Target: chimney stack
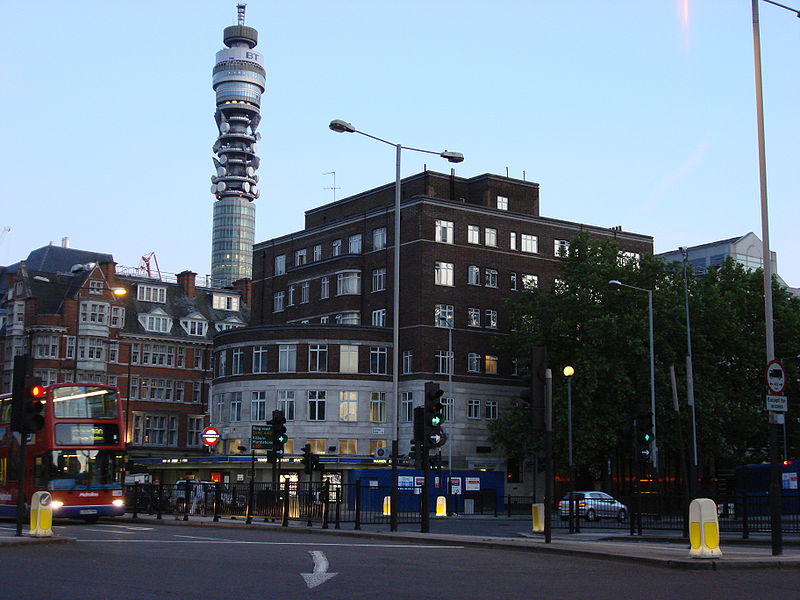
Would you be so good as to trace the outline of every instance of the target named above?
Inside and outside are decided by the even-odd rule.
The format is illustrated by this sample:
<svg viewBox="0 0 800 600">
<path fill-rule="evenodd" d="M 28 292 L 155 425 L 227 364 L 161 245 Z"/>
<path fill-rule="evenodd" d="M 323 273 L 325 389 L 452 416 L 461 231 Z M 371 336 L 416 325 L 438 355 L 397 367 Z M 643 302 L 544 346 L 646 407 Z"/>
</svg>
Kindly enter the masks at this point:
<svg viewBox="0 0 800 600">
<path fill-rule="evenodd" d="M 196 278 L 197 273 L 187 270 L 186 270 L 176 275 L 179 286 L 187 298 L 194 298 L 195 294 Z"/>
<path fill-rule="evenodd" d="M 243 278 L 234 282 L 232 287 L 235 289 L 240 291 L 242 301 L 245 305 L 250 306 L 252 305 L 252 280 L 249 278 Z"/>
</svg>

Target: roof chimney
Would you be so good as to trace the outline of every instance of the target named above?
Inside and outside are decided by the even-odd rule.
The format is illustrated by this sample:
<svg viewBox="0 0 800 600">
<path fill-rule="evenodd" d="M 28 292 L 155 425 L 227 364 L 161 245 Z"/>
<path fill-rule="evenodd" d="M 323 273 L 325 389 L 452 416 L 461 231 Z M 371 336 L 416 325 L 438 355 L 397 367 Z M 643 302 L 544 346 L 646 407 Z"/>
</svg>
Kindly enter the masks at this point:
<svg viewBox="0 0 800 600">
<path fill-rule="evenodd" d="M 194 298 L 195 294 L 196 277 L 197 273 L 187 270 L 177 274 L 177 281 L 184 295 L 188 298 Z"/>
<path fill-rule="evenodd" d="M 234 282 L 232 286 L 235 289 L 240 291 L 242 302 L 250 307 L 252 304 L 252 280 L 248 278 L 243 278 Z"/>
<path fill-rule="evenodd" d="M 66 237 L 63 237 L 61 242 L 62 248 L 68 248 L 70 247 L 69 242 L 69 238 L 65 236 Z"/>
</svg>

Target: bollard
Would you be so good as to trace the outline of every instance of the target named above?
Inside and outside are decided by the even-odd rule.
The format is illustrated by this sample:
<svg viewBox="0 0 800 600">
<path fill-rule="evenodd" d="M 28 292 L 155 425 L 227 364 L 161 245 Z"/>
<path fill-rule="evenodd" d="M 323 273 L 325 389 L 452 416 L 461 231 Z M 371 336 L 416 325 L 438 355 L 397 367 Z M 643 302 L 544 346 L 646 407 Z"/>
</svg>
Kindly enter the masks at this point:
<svg viewBox="0 0 800 600">
<path fill-rule="evenodd" d="M 533 503 L 532 506 L 532 532 L 544 532 L 544 503 Z"/>
<path fill-rule="evenodd" d="M 383 502 L 383 510 L 382 512 L 383 516 L 389 516 L 391 513 L 391 497 L 389 496 L 385 496 Z"/>
<path fill-rule="evenodd" d="M 706 498 L 699 498 L 692 501 L 689 508 L 689 524 L 690 556 L 694 558 L 719 558 L 722 554 L 719 545 L 719 527 L 716 506 L 713 500 Z"/>
<path fill-rule="evenodd" d="M 30 519 L 30 535 L 34 537 L 49 537 L 53 536 L 52 525 L 52 509 L 51 502 L 52 498 L 49 492 L 44 491 L 34 492 L 31 500 Z"/>
<path fill-rule="evenodd" d="M 438 496 L 436 502 L 436 510 L 435 517 L 447 517 L 447 505 L 445 496 Z"/>
</svg>

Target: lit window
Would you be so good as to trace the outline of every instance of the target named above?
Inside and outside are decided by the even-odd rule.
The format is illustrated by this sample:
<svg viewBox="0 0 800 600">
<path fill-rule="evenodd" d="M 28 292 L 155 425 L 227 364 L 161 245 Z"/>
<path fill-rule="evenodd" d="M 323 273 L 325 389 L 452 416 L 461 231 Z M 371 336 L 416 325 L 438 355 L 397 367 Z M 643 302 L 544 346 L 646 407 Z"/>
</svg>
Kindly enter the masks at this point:
<svg viewBox="0 0 800 600">
<path fill-rule="evenodd" d="M 339 420 L 353 422 L 357 421 L 357 409 L 358 391 L 340 391 Z"/>
<path fill-rule="evenodd" d="M 454 286 L 454 267 L 453 263 L 440 262 L 438 260 L 435 264 L 435 285 Z"/>
<path fill-rule="evenodd" d="M 498 195 L 496 199 L 497 201 L 496 205 L 499 210 L 508 210 L 508 198 L 503 196 Z"/>
<path fill-rule="evenodd" d="M 485 355 L 485 374 L 498 374 L 498 357 L 494 355 Z"/>
<path fill-rule="evenodd" d="M 521 248 L 522 252 L 534 253 L 538 253 L 538 240 L 537 236 L 528 234 L 521 234 Z"/>
</svg>

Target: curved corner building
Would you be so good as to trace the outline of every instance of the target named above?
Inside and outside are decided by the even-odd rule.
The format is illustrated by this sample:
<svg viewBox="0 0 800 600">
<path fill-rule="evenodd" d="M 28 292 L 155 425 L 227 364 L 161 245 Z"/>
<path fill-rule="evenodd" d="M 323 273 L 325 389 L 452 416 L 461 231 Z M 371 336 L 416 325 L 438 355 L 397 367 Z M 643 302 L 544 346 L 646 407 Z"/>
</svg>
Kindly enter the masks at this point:
<svg viewBox="0 0 800 600">
<path fill-rule="evenodd" d="M 219 134 L 213 146 L 216 173 L 212 178 L 211 193 L 216 196 L 213 212 L 212 255 L 211 273 L 213 285 L 222 287 L 231 285 L 235 280 L 252 277 L 252 249 L 254 241 L 255 217 L 254 200 L 259 197 L 257 169 L 260 159 L 256 156 L 257 142 L 261 136 L 256 130 L 260 121 L 260 108 L 261 94 L 265 91 L 266 77 L 262 55 L 253 49 L 257 44 L 258 33 L 255 29 L 244 25 L 245 4 L 238 4 L 238 24 L 224 29 L 224 43 L 226 48 L 217 52 L 213 75 L 213 88 L 216 94 L 216 108 L 215 117 Z"/>
</svg>

